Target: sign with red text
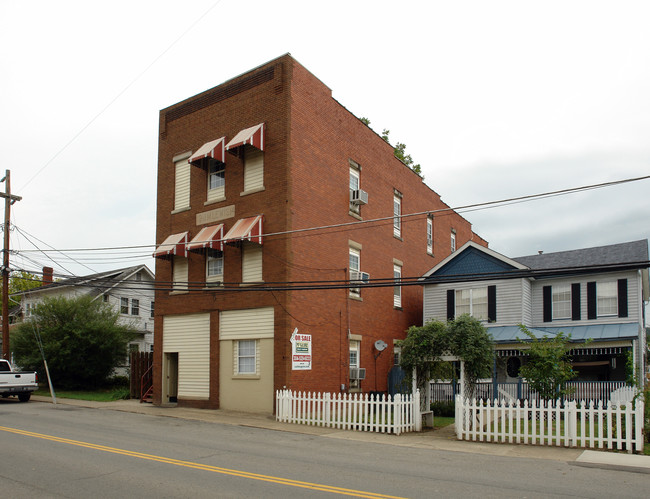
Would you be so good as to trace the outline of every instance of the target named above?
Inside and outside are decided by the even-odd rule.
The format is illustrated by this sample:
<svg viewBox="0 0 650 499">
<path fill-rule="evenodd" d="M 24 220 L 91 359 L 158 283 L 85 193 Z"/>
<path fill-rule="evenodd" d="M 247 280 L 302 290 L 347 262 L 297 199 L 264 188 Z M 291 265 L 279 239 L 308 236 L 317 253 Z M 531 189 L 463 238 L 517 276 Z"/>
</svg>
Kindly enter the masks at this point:
<svg viewBox="0 0 650 499">
<path fill-rule="evenodd" d="M 311 335 L 299 333 L 297 327 L 293 332 L 290 340 L 292 345 L 292 370 L 311 370 L 312 354 L 312 340 Z"/>
</svg>

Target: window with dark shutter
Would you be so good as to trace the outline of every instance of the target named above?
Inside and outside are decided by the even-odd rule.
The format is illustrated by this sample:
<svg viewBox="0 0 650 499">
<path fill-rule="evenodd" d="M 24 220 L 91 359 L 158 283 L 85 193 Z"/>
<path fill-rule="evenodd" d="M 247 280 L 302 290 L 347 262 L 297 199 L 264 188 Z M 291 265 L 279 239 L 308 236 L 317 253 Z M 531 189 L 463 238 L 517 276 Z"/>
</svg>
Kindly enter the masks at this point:
<svg viewBox="0 0 650 499">
<path fill-rule="evenodd" d="M 488 295 L 488 322 L 496 322 L 497 320 L 496 292 L 496 285 L 489 286 L 487 291 Z"/>
<path fill-rule="evenodd" d="M 628 302 L 627 283 L 627 279 L 618 279 L 618 316 L 623 318 L 628 317 Z"/>
<path fill-rule="evenodd" d="M 454 320 L 455 318 L 455 290 L 451 289 L 447 291 L 447 319 L 450 320 Z"/>
<path fill-rule="evenodd" d="M 551 286 L 543 286 L 543 322 L 552 322 L 552 290 Z"/>
<path fill-rule="evenodd" d="M 576 321 L 581 319 L 581 297 L 580 295 L 581 289 L 580 283 L 572 283 L 571 286 L 571 298 L 572 320 Z"/>
<path fill-rule="evenodd" d="M 597 319 L 597 303 L 596 286 L 596 282 L 587 282 L 587 302 L 588 320 Z"/>
</svg>

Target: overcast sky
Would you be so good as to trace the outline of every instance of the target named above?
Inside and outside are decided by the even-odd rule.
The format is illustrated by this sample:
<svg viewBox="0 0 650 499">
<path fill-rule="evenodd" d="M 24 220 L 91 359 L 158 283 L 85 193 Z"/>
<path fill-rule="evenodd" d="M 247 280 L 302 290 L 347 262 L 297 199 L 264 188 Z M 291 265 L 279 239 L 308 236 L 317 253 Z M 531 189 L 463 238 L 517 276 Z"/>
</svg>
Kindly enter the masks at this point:
<svg viewBox="0 0 650 499">
<path fill-rule="evenodd" d="M 44 265 L 54 265 L 56 273 L 84 274 L 141 263 L 153 264 L 149 256 L 155 242 L 156 171 L 159 110 L 218 84 L 288 52 L 332 90 L 334 98 L 358 117 L 368 117 L 374 130 L 390 129 L 391 142 L 404 142 L 428 183 L 451 207 L 650 175 L 650 1 L 544 1 L 331 1 L 325 2 L 236 0 L 148 1 L 0 1 L 0 170 L 10 169 L 12 192 L 24 198 L 12 206 L 12 266 L 37 271 Z M 463 214 L 492 249 L 511 257 L 650 238 L 650 179 L 587 192 Z M 37 248 L 59 250 L 145 246 L 128 252 L 69 252 L 75 263 L 58 254 L 26 252 Z"/>
</svg>

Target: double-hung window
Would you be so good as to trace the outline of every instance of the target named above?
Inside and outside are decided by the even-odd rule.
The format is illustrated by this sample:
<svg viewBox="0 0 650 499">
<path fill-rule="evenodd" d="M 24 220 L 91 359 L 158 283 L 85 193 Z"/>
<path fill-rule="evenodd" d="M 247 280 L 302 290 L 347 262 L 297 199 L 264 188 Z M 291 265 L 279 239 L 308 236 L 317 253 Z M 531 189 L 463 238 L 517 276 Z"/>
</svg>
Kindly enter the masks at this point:
<svg viewBox="0 0 650 499">
<path fill-rule="evenodd" d="M 426 226 L 427 250 L 427 253 L 432 255 L 433 253 L 433 217 L 429 216 L 426 221 L 427 225 Z"/>
<path fill-rule="evenodd" d="M 618 315 L 618 287 L 616 281 L 611 281 L 607 282 L 597 282 L 597 316 L 607 316 Z"/>
<path fill-rule="evenodd" d="M 561 284 L 559 285 L 553 285 L 552 290 L 552 306 L 553 320 L 564 319 L 571 319 L 571 286 L 568 284 Z"/>
<path fill-rule="evenodd" d="M 207 201 L 214 201 L 225 197 L 225 165 L 223 162 L 210 158 L 208 166 L 208 187 Z"/>
<path fill-rule="evenodd" d="M 452 253 L 456 251 L 456 231 L 453 229 L 452 228 L 451 235 L 451 251 Z"/>
<path fill-rule="evenodd" d="M 349 249 L 349 266 L 350 280 L 353 281 L 358 280 L 358 276 L 360 272 L 360 249 L 351 247 Z M 360 288 L 350 288 L 350 294 L 358 296 L 360 293 Z M 355 280 L 355 275 L 357 277 Z"/>
<path fill-rule="evenodd" d="M 396 192 L 393 198 L 393 233 L 395 237 L 401 237 L 401 204 L 402 198 L 401 194 Z"/>
<path fill-rule="evenodd" d="M 457 290 L 455 301 L 456 308 L 455 312 L 457 317 L 463 314 L 468 314 L 479 320 L 488 320 L 488 296 L 487 287 Z"/>
<path fill-rule="evenodd" d="M 400 308 L 402 305 L 402 298 L 401 294 L 402 286 L 401 288 L 402 268 L 400 265 L 394 264 L 393 268 L 394 276 L 394 283 L 395 283 L 393 296 L 394 300 L 393 304 L 395 308 Z"/>
<path fill-rule="evenodd" d="M 122 297 L 120 300 L 120 313 L 123 314 L 128 315 L 129 311 L 129 299 L 127 298 Z"/>
<path fill-rule="evenodd" d="M 358 165 L 353 166 L 351 161 L 351 165 L 349 171 L 349 189 L 351 192 L 360 190 L 360 179 Z M 352 202 L 350 202 L 349 209 L 351 213 L 360 214 L 360 205 Z"/>
<path fill-rule="evenodd" d="M 237 374 L 257 374 L 257 340 L 237 340 Z"/>
<path fill-rule="evenodd" d="M 139 299 L 132 299 L 131 302 L 131 315 L 136 316 L 140 315 L 139 314 Z"/>
<path fill-rule="evenodd" d="M 223 275 L 224 263 L 223 252 L 217 250 L 207 249 L 206 268 L 206 280 L 208 283 L 223 282 Z"/>
</svg>

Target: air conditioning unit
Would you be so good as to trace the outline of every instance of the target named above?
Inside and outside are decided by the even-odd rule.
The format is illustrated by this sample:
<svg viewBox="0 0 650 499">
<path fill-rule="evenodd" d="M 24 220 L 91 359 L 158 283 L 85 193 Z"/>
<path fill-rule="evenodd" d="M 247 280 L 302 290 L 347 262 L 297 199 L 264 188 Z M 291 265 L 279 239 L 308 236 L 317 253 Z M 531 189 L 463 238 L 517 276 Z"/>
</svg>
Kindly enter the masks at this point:
<svg viewBox="0 0 650 499">
<path fill-rule="evenodd" d="M 350 190 L 350 203 L 357 205 L 364 205 L 368 203 L 368 193 L 360 189 L 355 190 Z"/>
<path fill-rule="evenodd" d="M 364 368 L 350 368 L 350 380 L 364 380 L 366 375 L 366 369 Z"/>
<path fill-rule="evenodd" d="M 357 283 L 362 283 L 367 284 L 369 281 L 369 274 L 365 272 L 350 270 L 350 282 Z"/>
</svg>

